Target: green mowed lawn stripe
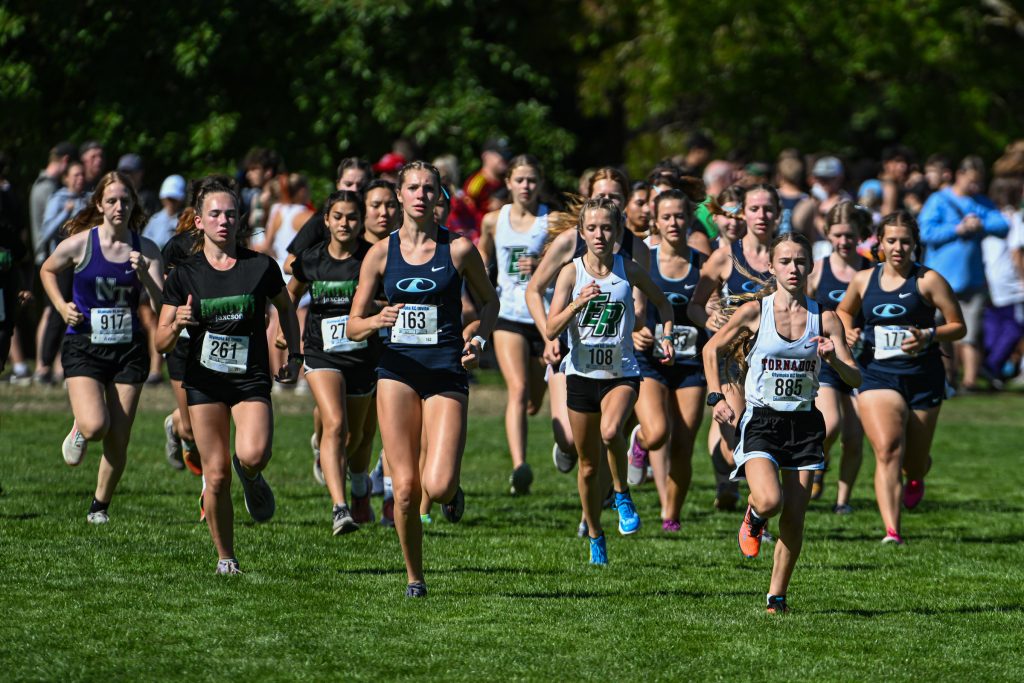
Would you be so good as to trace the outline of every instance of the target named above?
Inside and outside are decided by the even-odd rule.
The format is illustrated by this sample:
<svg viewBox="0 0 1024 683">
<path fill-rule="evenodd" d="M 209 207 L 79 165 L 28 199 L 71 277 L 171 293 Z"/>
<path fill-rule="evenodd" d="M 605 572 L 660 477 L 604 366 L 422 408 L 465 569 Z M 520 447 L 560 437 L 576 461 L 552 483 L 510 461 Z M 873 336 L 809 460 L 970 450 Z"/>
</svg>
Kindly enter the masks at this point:
<svg viewBox="0 0 1024 683">
<path fill-rule="evenodd" d="M 560 475 L 550 463 L 550 427 L 542 415 L 531 419 L 530 458 L 536 477 L 531 497 L 511 499 L 499 393 L 489 386 L 476 394 L 463 473 L 468 515 L 457 527 L 444 522 L 437 508 L 424 545 L 430 598 L 422 602 L 403 599 L 404 571 L 395 531 L 376 526 L 341 538 L 330 537 L 329 498 L 310 476 L 308 400 L 288 397 L 277 412 L 274 459 L 266 474 L 278 497 L 278 515 L 267 526 L 252 525 L 235 490 L 236 545 L 245 576 L 213 577 L 215 557 L 206 527 L 197 523 L 199 479 L 165 466 L 162 423 L 170 393 L 155 390 L 145 401 L 130 446 L 130 463 L 105 528 L 91 528 L 84 519 L 95 481 L 97 443 L 77 470 L 64 466 L 58 447 L 72 419 L 63 399 L 54 393 L 0 413 L 0 451 L 4 459 L 0 505 L 0 662 L 5 680 L 208 679 L 243 676 L 272 679 L 580 679 L 631 676 L 677 680 L 1014 679 L 1022 663 L 1019 642 L 1024 623 L 1024 571 L 1019 567 L 1024 528 L 1019 417 L 1021 398 L 966 397 L 946 404 L 933 452 L 935 461 L 924 503 L 905 517 L 906 548 L 884 547 L 870 483 L 873 470 L 869 449 L 854 495 L 855 514 L 841 518 L 830 513 L 836 469 L 829 473 L 826 496 L 809 510 L 805 548 L 789 595 L 794 611 L 787 619 L 768 618 L 762 608 L 771 565 L 771 546 L 755 561 L 740 558 L 734 541 L 740 515 L 712 512 L 713 486 L 704 433 L 698 438 L 692 487 L 677 535 L 660 532 L 658 496 L 649 484 L 634 491 L 645 527 L 632 539 L 614 535 L 614 512 L 605 512 L 611 565 L 603 571 L 589 568 L 587 544 L 574 536 L 580 510 L 573 475 Z"/>
</svg>

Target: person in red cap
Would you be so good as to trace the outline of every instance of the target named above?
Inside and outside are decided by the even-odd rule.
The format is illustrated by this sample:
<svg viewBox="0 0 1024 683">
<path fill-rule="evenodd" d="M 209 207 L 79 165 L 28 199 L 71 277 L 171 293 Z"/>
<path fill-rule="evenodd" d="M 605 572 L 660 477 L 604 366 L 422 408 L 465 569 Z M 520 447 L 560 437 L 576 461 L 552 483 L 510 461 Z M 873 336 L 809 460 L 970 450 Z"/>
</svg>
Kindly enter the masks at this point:
<svg viewBox="0 0 1024 683">
<path fill-rule="evenodd" d="M 387 152 L 371 167 L 378 178 L 397 184 L 398 172 L 402 169 L 406 162 L 405 157 L 400 154 L 393 152 Z"/>
<path fill-rule="evenodd" d="M 486 141 L 481 154 L 481 168 L 467 178 L 463 188 L 464 197 L 474 215 L 475 223 L 478 230 L 484 217 L 488 212 L 497 208 L 489 206 L 489 200 L 495 192 L 503 187 L 504 179 L 507 170 L 508 162 L 512 155 L 508 142 L 505 138 L 493 138 Z"/>
</svg>

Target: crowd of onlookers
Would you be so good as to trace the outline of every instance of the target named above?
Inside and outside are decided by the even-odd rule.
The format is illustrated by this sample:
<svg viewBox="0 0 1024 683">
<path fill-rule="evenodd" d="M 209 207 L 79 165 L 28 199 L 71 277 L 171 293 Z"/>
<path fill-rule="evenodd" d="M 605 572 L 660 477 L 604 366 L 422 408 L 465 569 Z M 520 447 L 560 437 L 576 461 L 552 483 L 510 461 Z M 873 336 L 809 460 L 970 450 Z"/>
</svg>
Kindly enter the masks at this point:
<svg viewBox="0 0 1024 683">
<path fill-rule="evenodd" d="M 827 213 L 839 202 L 852 199 L 871 212 L 876 223 L 886 214 L 903 209 L 917 217 L 924 247 L 923 263 L 939 271 L 953 286 L 964 312 L 969 335 L 951 354 L 951 375 L 965 391 L 982 387 L 1001 388 L 1006 380 L 1020 382 L 1024 332 L 1024 140 L 1011 144 L 990 169 L 977 155 L 955 160 L 936 154 L 921 159 L 902 145 L 885 149 L 879 161 L 860 160 L 850 164 L 831 154 L 806 155 L 786 149 L 771 163 L 732 156 L 716 159 L 713 141 L 699 134 L 690 137 L 686 153 L 661 161 L 646 179 L 634 184 L 633 191 L 646 191 L 679 176 L 701 176 L 711 199 L 733 187 L 770 181 L 778 187 L 782 205 L 778 231 L 798 231 L 811 238 L 818 259 L 829 252 L 824 230 Z M 59 349 L 65 323 L 45 301 L 34 275 L 62 236 L 62 226 L 88 203 L 96 182 L 111 165 L 133 181 L 149 218 L 143 235 L 162 247 L 173 235 L 186 202 L 187 182 L 182 175 L 169 175 L 158 184 L 146 178 L 143 158 L 128 152 L 109 165 L 102 142 L 90 141 L 78 146 L 65 142 L 55 145 L 31 188 L 13 188 L 8 180 L 7 157 L 0 152 L 0 290 L 0 322 L 12 337 L 7 367 L 11 382 L 49 384 L 59 381 Z M 317 211 L 307 177 L 288 170 L 278 152 L 256 147 L 240 162 L 237 174 L 255 247 L 283 261 L 288 243 Z M 512 152 L 506 139 L 487 140 L 475 170 L 463 182 L 455 155 L 443 155 L 433 160 L 447 192 L 447 227 L 477 241 L 482 217 L 510 200 L 503 176 Z M 363 189 L 371 178 L 394 181 L 402 164 L 418 155 L 402 140 L 373 164 L 352 157 L 341 164 L 335 180 L 339 189 Z M 161 382 L 160 357 L 155 353 L 150 382 Z M 579 188 L 587 188 L 590 170 L 581 175 Z M 391 221 L 398 214 L 397 207 L 384 207 Z M 551 203 L 557 203 L 556 188 L 547 188 Z M 864 245 L 871 246 L 871 235 L 864 235 Z"/>
</svg>

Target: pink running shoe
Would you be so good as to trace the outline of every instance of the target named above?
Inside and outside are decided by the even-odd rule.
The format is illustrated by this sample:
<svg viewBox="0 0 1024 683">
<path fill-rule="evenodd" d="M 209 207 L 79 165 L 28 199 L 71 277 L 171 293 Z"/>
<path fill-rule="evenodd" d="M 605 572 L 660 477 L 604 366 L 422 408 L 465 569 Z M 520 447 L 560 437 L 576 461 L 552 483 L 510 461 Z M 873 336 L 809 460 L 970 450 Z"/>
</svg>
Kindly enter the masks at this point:
<svg viewBox="0 0 1024 683">
<path fill-rule="evenodd" d="M 894 529 L 888 528 L 886 536 L 882 539 L 881 544 L 895 544 L 900 546 L 905 544 L 904 540 Z"/>
<path fill-rule="evenodd" d="M 664 532 L 678 532 L 681 530 L 681 526 L 679 522 L 675 520 L 667 519 L 663 521 L 662 528 Z"/>
<path fill-rule="evenodd" d="M 627 481 L 630 486 L 637 486 L 643 484 L 646 480 L 649 450 L 643 448 L 639 443 L 638 436 L 641 428 L 638 424 L 632 431 L 629 438 L 629 447 L 628 462 Z"/>
<path fill-rule="evenodd" d="M 904 488 L 903 495 L 903 504 L 906 509 L 913 509 L 919 505 L 923 498 L 925 488 L 924 479 L 920 480 L 909 480 Z"/>
</svg>

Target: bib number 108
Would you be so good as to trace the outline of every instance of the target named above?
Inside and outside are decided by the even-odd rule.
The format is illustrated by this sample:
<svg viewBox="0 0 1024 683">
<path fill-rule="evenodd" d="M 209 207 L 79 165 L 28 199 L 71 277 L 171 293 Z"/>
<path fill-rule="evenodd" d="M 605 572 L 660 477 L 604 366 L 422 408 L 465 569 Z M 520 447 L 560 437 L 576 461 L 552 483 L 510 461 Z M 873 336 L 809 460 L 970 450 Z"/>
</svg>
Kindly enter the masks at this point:
<svg viewBox="0 0 1024 683">
<path fill-rule="evenodd" d="M 590 364 L 594 366 L 601 366 L 605 367 L 613 365 L 615 356 L 614 355 L 614 350 L 610 348 L 592 348 L 588 350 L 590 357 Z"/>
</svg>

